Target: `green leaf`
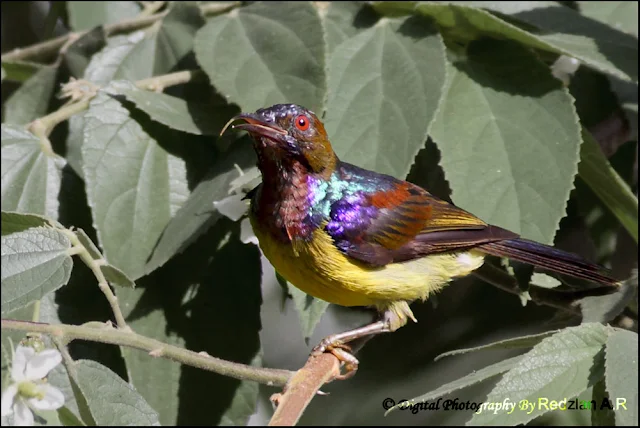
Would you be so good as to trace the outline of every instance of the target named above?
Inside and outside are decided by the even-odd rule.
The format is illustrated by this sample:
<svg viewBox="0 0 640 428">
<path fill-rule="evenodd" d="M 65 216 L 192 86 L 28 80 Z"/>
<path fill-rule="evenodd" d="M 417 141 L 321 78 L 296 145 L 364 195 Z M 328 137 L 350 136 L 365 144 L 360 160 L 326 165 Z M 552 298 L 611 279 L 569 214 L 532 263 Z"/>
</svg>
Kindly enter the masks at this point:
<svg viewBox="0 0 640 428">
<path fill-rule="evenodd" d="M 70 45 L 64 54 L 64 60 L 72 75 L 79 78 L 82 77 L 94 54 L 104 48 L 106 44 L 106 35 L 103 27 L 99 26 L 84 34 Z"/>
<path fill-rule="evenodd" d="M 174 2 L 168 14 L 163 19 L 159 28 L 149 32 L 130 49 L 122 59 L 113 78 L 126 80 L 135 81 L 153 76 L 165 74 L 172 70 L 193 48 L 194 36 L 196 32 L 204 23 L 198 7 L 191 3 Z"/>
<path fill-rule="evenodd" d="M 338 2 L 326 2 L 326 9 L 319 9 L 324 26 L 328 57 L 333 53 L 336 47 L 346 40 L 355 36 L 374 24 L 378 19 L 378 15 L 368 6 L 356 1 L 342 1 Z"/>
<path fill-rule="evenodd" d="M 74 230 L 75 233 L 80 242 L 87 250 L 91 256 L 94 260 L 102 258 L 102 255 L 100 251 L 86 233 L 81 229 L 79 228 Z"/>
<path fill-rule="evenodd" d="M 343 160 L 355 163 L 359 166 L 399 177 L 405 177 L 418 151 L 423 147 L 429 126 L 436 111 L 445 77 L 445 65 L 444 46 L 440 36 L 430 24 L 421 18 L 416 17 L 403 20 L 382 19 L 373 27 L 339 45 L 332 54 L 329 69 L 329 82 L 325 126 L 336 152 Z"/>
<path fill-rule="evenodd" d="M 8 81 L 21 82 L 25 82 L 43 68 L 51 68 L 48 66 L 26 61 L 2 61 L 2 69 L 5 73 L 5 79 Z"/>
<path fill-rule="evenodd" d="M 237 103 L 243 111 L 249 111 L 279 103 L 295 103 L 317 112 L 322 112 L 326 87 L 325 62 L 325 46 L 320 18 L 316 9 L 310 2 L 288 2 L 268 3 L 258 2 L 213 18 L 196 35 L 194 50 L 198 61 L 216 88 L 231 102 Z"/>
<path fill-rule="evenodd" d="M 617 426 L 638 426 L 638 372 L 637 368 L 638 348 L 638 333 L 619 329 L 615 329 L 607 338 L 605 360 L 606 388 L 613 402 L 616 422 Z M 620 404 L 624 401 L 624 407 Z"/>
<path fill-rule="evenodd" d="M 84 79 L 92 82 L 98 85 L 107 85 L 114 77 L 118 71 L 123 60 L 133 48 L 144 36 L 144 32 L 139 31 L 126 36 L 118 36 L 109 38 L 105 47 L 98 53 L 92 57 L 84 72 Z M 84 174 L 82 170 L 82 155 L 81 150 L 83 141 L 84 125 L 85 127 L 84 119 L 85 113 L 74 115 L 69 119 L 69 131 L 66 144 L 67 148 L 66 158 L 70 165 L 79 176 L 83 178 Z"/>
<path fill-rule="evenodd" d="M 593 322 L 598 322 L 605 323 L 610 321 L 620 314 L 631 300 L 636 295 L 638 287 L 637 270 L 634 275 L 622 284 L 616 292 L 601 296 L 590 296 L 582 298 L 579 302 L 582 314 L 582 323 Z"/>
<path fill-rule="evenodd" d="M 452 382 L 443 385 L 435 390 L 417 397 L 408 400 L 409 404 L 425 402 L 451 393 L 457 390 L 468 387 L 499 375 L 510 370 L 523 359 L 522 355 L 516 357 L 508 358 L 499 362 L 480 369 Z M 400 408 L 400 404 L 388 409 L 385 415 Z"/>
<path fill-rule="evenodd" d="M 374 6 L 379 12 L 396 16 L 400 14 L 417 13 L 432 17 L 436 20 L 443 33 L 454 39 L 466 42 L 486 36 L 498 39 L 510 39 L 526 46 L 558 54 L 571 56 L 600 71 L 626 80 L 637 79 L 637 40 L 623 33 L 616 31 L 605 25 L 587 18 L 569 8 L 560 6 L 551 2 L 546 3 L 547 7 L 512 7 L 505 9 L 500 2 L 483 2 L 476 6 L 474 2 L 470 5 L 427 2 L 375 2 Z M 478 6 L 494 10 L 500 13 L 512 12 L 508 16 L 539 28 L 543 31 L 536 31 L 533 27 L 526 31 L 488 12 L 478 8 Z"/>
<path fill-rule="evenodd" d="M 529 352 L 523 356 L 515 367 L 503 376 L 488 396 L 486 402 L 502 402 L 508 398 L 513 403 L 519 404 L 509 415 L 507 411 L 497 412 L 485 412 L 474 414 L 467 425 L 510 425 L 523 424 L 549 411 L 549 407 L 538 406 L 539 398 L 559 401 L 572 398 L 594 385 L 604 376 L 604 345 L 607 339 L 608 329 L 602 325 L 593 323 L 564 329 L 550 337 L 544 339 Z M 526 403 L 534 406 L 527 408 Z"/>
<path fill-rule="evenodd" d="M 614 28 L 638 37 L 638 2 L 620 1 L 594 2 L 592 1 L 577 1 L 581 14 L 606 24 Z"/>
<path fill-rule="evenodd" d="M 115 23 L 132 18 L 139 14 L 141 10 L 138 2 L 132 1 L 104 2 L 67 1 L 67 8 L 70 26 L 74 31 L 88 30 L 101 25 L 106 25 Z"/>
<path fill-rule="evenodd" d="M 637 81 L 638 75 L 638 38 L 615 29 L 607 25 L 584 16 L 568 7 L 559 7 L 541 8 L 511 15 L 513 17 L 528 24 L 533 25 L 541 30 L 537 37 L 545 43 L 555 48 L 559 52 L 577 58 L 589 66 L 604 73 L 612 75 L 622 79 Z M 637 27 L 637 13 L 636 15 L 636 29 Z"/>
<path fill-rule="evenodd" d="M 23 231 L 33 227 L 49 225 L 57 225 L 58 223 L 41 216 L 33 214 L 27 214 L 12 212 L 2 211 L 1 216 L 1 235 L 8 235 L 14 233 Z"/>
<path fill-rule="evenodd" d="M 1 237 L 2 255 L 2 303 L 1 310 L 3 315 L 11 311 L 24 306 L 65 285 L 68 281 L 72 270 L 73 262 L 69 252 L 71 245 L 69 238 L 60 230 L 42 227 L 35 227 L 26 230 Z"/>
<path fill-rule="evenodd" d="M 162 234 L 145 268 L 145 272 L 149 273 L 163 265 L 174 255 L 182 252 L 196 239 L 220 219 L 220 214 L 214 207 L 213 202 L 228 196 L 231 184 L 239 175 L 235 165 L 239 165 L 242 170 L 249 168 L 255 161 L 252 145 L 243 139 L 234 142 L 231 150 L 213 165 L 211 170 L 192 192 L 188 199 L 171 220 Z"/>
<path fill-rule="evenodd" d="M 298 315 L 303 336 L 307 344 L 315 328 L 329 305 L 327 302 L 307 294 L 288 282 L 278 274 L 276 274 L 277 280 L 291 296 L 294 302 L 294 306 Z"/>
<path fill-rule="evenodd" d="M 189 193 L 186 180 L 186 165 L 182 159 L 170 154 L 145 132 L 141 125 L 130 117 L 129 112 L 108 92 L 133 86 L 127 82 L 114 82 L 93 99 L 85 116 L 84 142 L 82 146 L 83 167 L 88 197 L 100 245 L 108 262 L 122 270 L 125 274 L 134 279 L 144 275 L 144 266 L 164 228 L 182 204 Z"/>
<path fill-rule="evenodd" d="M 173 69 L 179 61 L 192 50 L 195 31 L 203 24 L 198 7 L 174 2 L 167 16 L 162 21 L 160 27 L 149 33 L 140 31 L 124 36 L 110 37 L 104 49 L 92 57 L 85 71 L 84 78 L 98 85 L 107 85 L 111 80 L 122 79 L 135 81 L 167 73 Z M 69 121 L 69 134 L 67 138 L 67 159 L 74 170 L 83 178 L 81 150 L 85 126 L 84 121 L 85 114 L 72 116 Z"/>
<path fill-rule="evenodd" d="M 514 338 L 498 341 L 490 344 L 469 348 L 450 351 L 438 355 L 433 361 L 437 361 L 445 357 L 473 352 L 480 350 L 497 349 L 516 349 L 532 347 L 534 346 L 544 339 L 558 332 L 558 330 L 551 331 L 538 334 L 530 335 Z"/>
<path fill-rule="evenodd" d="M 211 112 L 202 109 L 198 109 L 197 106 L 182 99 L 161 93 L 151 92 L 134 88 L 121 91 L 130 102 L 136 103 L 136 107 L 148 114 L 154 120 L 172 128 L 185 132 L 199 135 L 206 134 L 211 135 L 219 133 L 220 129 L 211 120 Z"/>
<path fill-rule="evenodd" d="M 2 141 L 1 146 L 2 169 L 1 190 L 2 210 L 38 214 L 54 219 L 58 218 L 58 194 L 60 190 L 61 178 L 61 171 L 65 164 L 65 160 L 54 153 L 45 153 L 38 138 L 29 132 L 16 126 L 3 124 L 1 128 Z"/>
<path fill-rule="evenodd" d="M 44 116 L 47 111 L 48 105 L 55 86 L 57 72 L 57 68 L 53 67 L 43 67 L 27 80 L 16 90 L 6 102 L 4 109 L 5 113 L 4 122 L 10 124 L 24 125 L 39 117 Z"/>
<path fill-rule="evenodd" d="M 121 287 L 131 288 L 135 288 L 135 282 L 130 279 L 126 274 L 119 269 L 114 266 L 106 264 L 108 265 L 101 265 L 100 268 L 105 277 L 110 284 L 115 285 Z"/>
<path fill-rule="evenodd" d="M 108 368 L 94 361 L 86 360 L 75 361 L 74 367 L 77 373 L 75 380 L 79 389 L 86 400 L 92 416 L 96 424 L 105 426 L 116 425 L 159 425 L 158 415 L 138 392 Z"/>
<path fill-rule="evenodd" d="M 577 169 L 579 147 L 581 140 L 572 98 L 556 79 L 551 76 L 547 67 L 536 59 L 529 50 L 511 42 L 487 40 L 470 44 L 465 60 L 455 60 L 448 66 L 447 83 L 444 97 L 432 126 L 431 135 L 443 156 L 441 164 L 452 189 L 452 200 L 459 206 L 473 213 L 487 222 L 513 231 L 538 242 L 551 243 L 561 218 L 565 216 L 567 203 Z"/>
<path fill-rule="evenodd" d="M 579 176 L 593 191 L 616 217 L 637 243 L 638 239 L 638 200 L 626 183 L 611 166 L 601 150 L 598 144 L 587 130 L 583 128 L 582 133 L 583 143 L 581 147 L 580 162 L 578 168 Z"/>
<path fill-rule="evenodd" d="M 543 288 L 552 289 L 562 285 L 560 281 L 548 275 L 540 273 L 533 273 L 530 282 L 533 285 Z"/>
</svg>

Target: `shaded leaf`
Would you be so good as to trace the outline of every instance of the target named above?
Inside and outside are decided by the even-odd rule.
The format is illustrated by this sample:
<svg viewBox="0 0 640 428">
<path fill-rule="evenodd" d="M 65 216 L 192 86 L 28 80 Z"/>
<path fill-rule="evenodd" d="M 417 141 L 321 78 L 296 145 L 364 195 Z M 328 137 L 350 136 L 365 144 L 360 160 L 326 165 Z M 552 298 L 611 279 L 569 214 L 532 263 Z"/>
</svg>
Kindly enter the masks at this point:
<svg viewBox="0 0 640 428">
<path fill-rule="evenodd" d="M 210 228 L 220 218 L 220 214 L 214 207 L 214 201 L 220 200 L 229 195 L 230 184 L 240 175 L 234 165 L 239 165 L 243 170 L 255 163 L 252 146 L 246 141 L 236 141 L 229 152 L 214 164 L 211 170 L 202 181 L 198 184 L 182 207 L 176 213 L 163 232 L 145 268 L 146 274 L 165 264 L 174 255 L 183 251 L 199 236 Z"/>
<path fill-rule="evenodd" d="M 96 424 L 105 426 L 114 425 L 159 425 L 158 415 L 138 392 L 108 368 L 94 361 L 86 360 L 75 361 L 74 367 L 77 373 L 75 380 L 79 389 L 86 400 L 89 409 Z"/>
<path fill-rule="evenodd" d="M 10 212 L 2 211 L 1 216 L 1 235 L 8 235 L 14 233 L 23 231 L 33 227 L 57 224 L 57 222 L 54 222 L 42 216 L 31 214 L 26 214 L 14 212 Z"/>
<path fill-rule="evenodd" d="M 162 20 L 161 24 L 157 29 L 147 32 L 144 37 L 135 44 L 122 58 L 112 79 L 120 79 L 135 81 L 153 76 L 165 74 L 172 70 L 182 58 L 186 56 L 193 48 L 194 36 L 196 32 L 204 23 L 198 7 L 193 4 L 185 2 L 174 2 L 168 14 Z"/>
<path fill-rule="evenodd" d="M 455 204 L 473 213 L 485 221 L 519 233 L 526 238 L 545 243 L 551 243 L 561 218 L 566 214 L 566 206 L 577 169 L 579 146 L 581 142 L 576 115 L 571 97 L 558 81 L 550 75 L 547 67 L 536 59 L 527 49 L 510 42 L 487 40 L 470 44 L 465 60 L 456 60 L 448 66 L 447 83 L 444 97 L 432 126 L 431 135 L 443 156 L 441 164 L 452 189 L 452 198 Z M 507 64 L 503 58 L 511 58 Z"/>
<path fill-rule="evenodd" d="M 428 128 L 437 108 L 445 78 L 444 69 L 444 46 L 440 36 L 430 24 L 420 17 L 403 20 L 382 19 L 378 24 L 341 44 L 334 50 L 329 67 L 329 80 L 325 127 L 336 152 L 341 159 L 375 171 L 401 177 L 406 176 L 417 153 L 424 145 Z"/>
<path fill-rule="evenodd" d="M 486 402 L 501 402 L 507 398 L 514 403 L 519 403 L 510 415 L 506 411 L 475 413 L 467 425 L 508 425 L 523 424 L 549 411 L 549 407 L 535 405 L 533 409 L 519 405 L 523 403 L 537 403 L 539 396 L 558 401 L 572 398 L 596 384 L 604 375 L 604 345 L 607 339 L 608 329 L 600 324 L 591 323 L 575 327 L 568 327 L 550 337 L 544 339 L 529 352 L 522 357 L 514 368 L 504 375 L 487 397 Z"/>
<path fill-rule="evenodd" d="M 69 23 L 72 29 L 76 31 L 92 29 L 97 26 L 111 24 L 132 18 L 139 14 L 141 10 L 138 2 L 132 1 L 104 2 L 67 1 L 67 9 L 69 17 Z"/>
<path fill-rule="evenodd" d="M 81 229 L 79 228 L 74 230 L 75 233 L 80 242 L 87 250 L 91 256 L 94 260 L 102 258 L 102 255 L 100 251 L 86 233 Z"/>
<path fill-rule="evenodd" d="M 198 135 L 207 134 L 216 134 L 220 131 L 211 120 L 211 112 L 202 110 L 182 99 L 161 93 L 145 91 L 135 88 L 123 90 L 122 93 L 130 101 L 136 104 L 136 107 L 148 114 L 154 120 L 175 129 L 185 132 Z"/>
<path fill-rule="evenodd" d="M 610 321 L 620 314 L 637 293 L 638 286 L 637 277 L 637 269 L 633 276 L 622 284 L 616 292 L 601 296 L 589 296 L 581 299 L 579 302 L 582 314 L 582 323 L 593 322 L 598 322 L 605 323 Z"/>
<path fill-rule="evenodd" d="M 289 283 L 282 277 L 276 273 L 276 277 L 281 286 L 291 295 L 300 323 L 301 330 L 304 338 L 307 343 L 312 335 L 316 326 L 329 305 L 326 301 L 319 299 L 307 294 L 293 285 Z"/>
<path fill-rule="evenodd" d="M 1 275 L 2 279 L 2 315 L 28 304 L 65 285 L 68 281 L 72 270 L 73 262 L 68 252 L 71 247 L 69 239 L 63 232 L 55 229 L 42 227 L 35 227 L 19 232 L 2 236 L 2 261 L 3 267 Z"/>
<path fill-rule="evenodd" d="M 580 162 L 578 171 L 580 176 L 600 199 L 604 204 L 616 217 L 633 238 L 638 243 L 638 200 L 626 183 L 611 166 L 601 150 L 598 144 L 587 130 L 583 128 L 582 133 L 583 143 L 581 147 Z"/>
<path fill-rule="evenodd" d="M 287 2 L 269 3 L 258 2 L 210 19 L 196 36 L 194 49 L 198 61 L 216 88 L 231 102 L 237 103 L 243 111 L 249 111 L 279 103 L 295 103 L 317 112 L 321 112 L 326 89 L 325 60 L 325 46 L 320 18 L 316 9 L 310 2 L 298 3 Z"/>
<path fill-rule="evenodd" d="M 167 152 L 134 120 L 120 103 L 109 95 L 110 88 L 132 88 L 129 82 L 114 82 L 111 86 L 101 91 L 91 102 L 85 117 L 84 141 L 82 147 L 83 167 L 88 197 L 100 245 L 108 262 L 120 269 L 134 280 L 144 274 L 144 266 L 164 228 L 189 193 L 186 180 L 186 166 L 183 160 Z"/>
<path fill-rule="evenodd" d="M 57 72 L 57 68 L 51 67 L 43 67 L 27 80 L 16 90 L 6 102 L 4 109 L 5 113 L 4 122 L 10 124 L 24 125 L 39 117 L 44 116 L 47 111 L 48 105 L 55 86 Z"/>
<path fill-rule="evenodd" d="M 435 390 L 423 395 L 408 400 L 409 404 L 425 402 L 451 393 L 457 390 L 462 389 L 502 374 L 510 370 L 523 359 L 522 355 L 517 357 L 512 357 L 473 372 L 461 378 L 440 387 Z M 385 415 L 400 408 L 399 404 L 386 411 Z"/>
<path fill-rule="evenodd" d="M 634 426 L 638 425 L 638 341 L 638 333 L 616 328 L 608 337 L 606 345 L 606 359 L 605 364 L 606 388 L 614 404 L 620 404 L 625 400 L 625 406 L 614 406 L 616 425 L 621 426 Z"/>
<path fill-rule="evenodd" d="M 602 379 L 593 387 L 591 409 L 591 418 L 592 426 L 616 426 L 615 421 L 615 415 L 613 411 L 607 407 L 601 408 L 601 406 L 609 397 L 606 391 L 605 380 Z"/>
<path fill-rule="evenodd" d="M 496 349 L 515 349 L 532 347 L 539 343 L 542 340 L 558 332 L 558 330 L 551 331 L 538 334 L 530 335 L 498 341 L 490 344 L 478 346 L 472 348 L 460 349 L 446 352 L 437 356 L 433 361 L 437 361 L 442 358 L 481 350 Z"/>
<path fill-rule="evenodd" d="M 111 265 L 101 265 L 100 268 L 105 277 L 110 284 L 115 285 L 121 287 L 134 288 L 135 284 L 126 274 L 119 269 Z"/>
<path fill-rule="evenodd" d="M 172 258 L 166 265 L 139 281 L 137 289 L 118 289 L 118 297 L 129 325 L 140 334 L 227 360 L 260 366 L 260 309 L 261 301 L 259 252 L 255 246 L 241 244 L 237 238 L 238 224 L 223 218 L 184 253 Z M 162 423 L 166 425 L 210 426 L 220 424 L 246 425 L 248 417 L 255 412 L 258 389 L 256 382 L 242 382 L 232 378 L 158 358 L 151 359 L 144 353 L 128 348 L 123 350 L 131 381 L 159 412 Z"/>
<path fill-rule="evenodd" d="M 54 153 L 45 153 L 38 138 L 29 132 L 16 126 L 3 124 L 1 130 L 2 138 L 1 161 L 2 169 L 1 190 L 2 210 L 44 215 L 55 220 L 58 216 L 58 194 L 60 190 L 61 178 L 61 171 L 65 164 L 65 160 Z"/>
<path fill-rule="evenodd" d="M 98 26 L 82 36 L 70 45 L 64 54 L 64 60 L 72 75 L 79 78 L 83 76 L 85 70 L 95 53 L 103 49 L 106 44 L 106 35 L 102 26 Z"/>
</svg>

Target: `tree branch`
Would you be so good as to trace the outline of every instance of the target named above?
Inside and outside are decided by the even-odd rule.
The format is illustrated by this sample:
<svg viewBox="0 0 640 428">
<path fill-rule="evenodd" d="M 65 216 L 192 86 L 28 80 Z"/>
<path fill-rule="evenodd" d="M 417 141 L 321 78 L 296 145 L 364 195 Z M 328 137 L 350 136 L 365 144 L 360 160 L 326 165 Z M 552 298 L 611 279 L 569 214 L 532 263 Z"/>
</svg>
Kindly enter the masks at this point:
<svg viewBox="0 0 640 428">
<path fill-rule="evenodd" d="M 108 324 L 94 322 L 79 326 L 75 325 L 37 323 L 25 321 L 2 319 L 0 328 L 10 330 L 51 334 L 54 339 L 66 344 L 74 340 L 86 340 L 129 347 L 148 352 L 152 357 L 159 357 L 241 380 L 248 380 L 272 386 L 284 386 L 295 373 L 285 370 L 261 368 L 223 360 L 204 353 L 198 353 L 143 336 L 131 331 L 125 331 L 113 327 Z"/>
<path fill-rule="evenodd" d="M 330 353 L 325 353 L 318 356 L 314 356 L 310 357 L 304 367 L 297 371 L 284 388 L 283 393 L 274 394 L 271 399 L 277 406 L 276 410 L 269 423 L 269 426 L 292 426 L 296 424 L 304 411 L 323 385 L 335 379 L 340 373 L 340 363 L 336 357 Z"/>
<path fill-rule="evenodd" d="M 30 60 L 47 58 L 52 55 L 68 42 L 72 37 L 79 38 L 86 34 L 89 31 L 82 31 L 78 32 L 71 32 L 53 39 L 42 42 L 23 48 L 17 48 L 1 56 L 1 62 L 7 62 L 30 59 Z M 104 31 L 107 36 L 134 31 L 139 29 L 146 28 L 167 15 L 168 11 L 149 15 L 149 12 L 154 12 L 159 5 L 161 7 L 164 2 L 151 2 L 154 4 L 142 12 L 137 17 L 112 24 L 104 26 Z M 241 1 L 225 4 L 212 4 L 199 6 L 203 15 L 208 16 L 226 12 L 241 5 Z"/>
</svg>

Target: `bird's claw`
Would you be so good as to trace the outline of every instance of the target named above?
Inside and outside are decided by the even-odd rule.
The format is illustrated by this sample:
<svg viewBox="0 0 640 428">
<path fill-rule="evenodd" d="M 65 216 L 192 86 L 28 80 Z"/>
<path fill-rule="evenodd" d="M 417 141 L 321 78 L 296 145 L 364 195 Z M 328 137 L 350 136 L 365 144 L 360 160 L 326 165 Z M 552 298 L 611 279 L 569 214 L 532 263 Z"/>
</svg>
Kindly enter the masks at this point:
<svg viewBox="0 0 640 428">
<path fill-rule="evenodd" d="M 355 375 L 359 365 L 359 361 L 357 359 L 352 353 L 351 347 L 344 343 L 329 336 L 321 341 L 318 345 L 314 347 L 311 353 L 312 356 L 318 356 L 326 352 L 332 353 L 341 363 L 341 367 L 344 367 L 344 372 L 334 377 L 339 380 L 345 380 Z"/>
</svg>

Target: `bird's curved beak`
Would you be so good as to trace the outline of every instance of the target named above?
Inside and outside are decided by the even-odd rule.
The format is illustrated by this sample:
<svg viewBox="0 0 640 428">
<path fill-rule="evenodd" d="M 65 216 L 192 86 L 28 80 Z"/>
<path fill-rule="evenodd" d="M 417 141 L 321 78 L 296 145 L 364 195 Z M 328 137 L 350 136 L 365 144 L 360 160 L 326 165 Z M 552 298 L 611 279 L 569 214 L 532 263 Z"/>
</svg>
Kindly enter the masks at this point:
<svg viewBox="0 0 640 428">
<path fill-rule="evenodd" d="M 223 128 L 220 135 L 224 133 L 231 123 L 237 120 L 244 120 L 246 123 L 239 124 L 232 127 L 234 129 L 239 129 L 247 131 L 252 134 L 263 137 L 265 137 L 276 142 L 281 143 L 286 142 L 284 138 L 287 134 L 287 131 L 275 124 L 266 121 L 258 115 L 253 113 L 242 113 L 231 118 Z"/>
</svg>

